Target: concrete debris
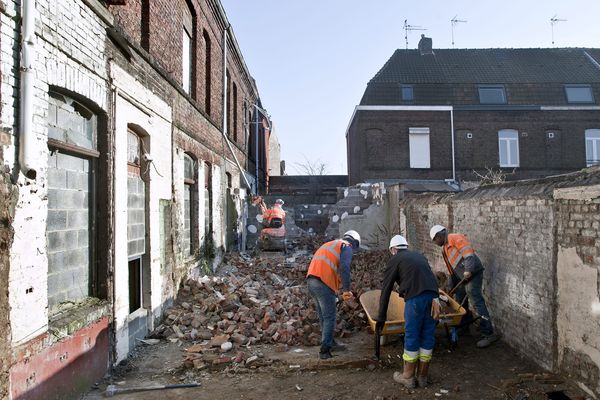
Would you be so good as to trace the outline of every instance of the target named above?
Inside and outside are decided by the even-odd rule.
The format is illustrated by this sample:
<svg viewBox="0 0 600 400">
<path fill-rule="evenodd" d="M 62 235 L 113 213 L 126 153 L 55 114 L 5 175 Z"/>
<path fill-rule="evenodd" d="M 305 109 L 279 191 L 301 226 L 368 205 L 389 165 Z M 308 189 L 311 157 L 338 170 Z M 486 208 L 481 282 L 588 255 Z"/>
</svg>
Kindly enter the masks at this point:
<svg viewBox="0 0 600 400">
<path fill-rule="evenodd" d="M 185 282 L 180 289 L 177 301 L 168 311 L 164 321 L 149 337 L 193 342 L 187 350 L 183 364 L 186 368 L 203 369 L 225 368 L 232 363 L 240 367 L 257 367 L 271 363 L 255 355 L 246 355 L 238 352 L 235 357 L 226 357 L 223 353 L 259 344 L 274 344 L 276 351 L 285 352 L 293 345 L 319 346 L 321 336 L 317 313 L 304 283 L 305 276 L 313 251 L 327 239 L 317 237 L 302 237 L 293 245 L 298 250 L 294 255 L 292 268 L 282 267 L 293 257 L 266 255 L 251 258 L 244 254 L 229 254 L 224 261 L 224 266 L 230 265 L 237 268 L 236 273 L 226 272 L 224 276 L 203 277 Z M 355 255 L 352 264 L 352 289 L 357 298 L 366 291 L 380 287 L 381 273 L 388 257 L 386 251 L 374 252 L 360 252 Z M 335 337 L 346 337 L 359 330 L 366 328 L 365 315 L 358 301 L 340 302 L 338 304 L 338 319 L 335 329 Z"/>
</svg>

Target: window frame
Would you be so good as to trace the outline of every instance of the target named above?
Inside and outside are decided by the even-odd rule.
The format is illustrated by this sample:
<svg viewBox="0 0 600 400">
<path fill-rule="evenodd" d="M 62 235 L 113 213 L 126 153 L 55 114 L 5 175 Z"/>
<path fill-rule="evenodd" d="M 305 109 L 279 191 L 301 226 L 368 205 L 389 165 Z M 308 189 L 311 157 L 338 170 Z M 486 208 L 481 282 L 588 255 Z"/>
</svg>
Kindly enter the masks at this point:
<svg viewBox="0 0 600 400">
<path fill-rule="evenodd" d="M 499 164 L 498 162 L 500 168 L 516 168 L 520 167 L 520 160 L 519 137 L 519 132 L 514 129 L 503 129 L 498 131 L 498 156 Z M 511 143 L 514 143 L 516 146 L 516 162 L 512 161 L 511 152 Z M 504 165 L 502 162 L 502 145 L 506 146 L 505 148 L 507 161 Z M 515 137 L 500 137 L 504 134 L 505 135 L 509 134 Z"/>
<path fill-rule="evenodd" d="M 507 99 L 506 90 L 504 85 L 478 85 L 478 90 L 479 102 L 480 104 L 489 105 L 503 104 L 507 104 Z M 501 102 L 491 101 L 483 101 L 482 98 L 482 91 L 489 90 L 495 90 L 493 89 L 501 90 L 502 96 L 502 100 Z"/>
<path fill-rule="evenodd" d="M 431 169 L 431 146 L 430 137 L 431 133 L 429 127 L 409 127 L 409 167 L 412 169 Z M 427 157 L 416 158 L 418 153 L 414 150 L 418 148 L 418 141 L 415 139 L 425 137 L 426 135 L 427 141 Z M 414 140 L 410 139 L 414 138 Z"/>
<path fill-rule="evenodd" d="M 585 129 L 585 156 L 586 166 L 589 167 L 593 166 L 600 165 L 600 129 Z M 588 150 L 590 143 L 592 152 L 594 158 L 588 160 Z"/>
<path fill-rule="evenodd" d="M 415 101 L 414 90 L 414 85 L 402 84 L 400 88 L 401 94 L 401 100 L 404 102 L 413 102 Z M 404 95 L 405 93 L 405 89 L 410 89 L 410 98 L 406 98 Z"/>
<path fill-rule="evenodd" d="M 591 85 L 587 84 L 565 84 L 564 86 L 565 98 L 568 104 L 595 104 L 595 99 L 593 93 L 593 91 Z M 570 100 L 569 97 L 569 89 L 589 89 L 590 100 L 588 101 L 584 100 L 582 101 Z"/>
</svg>

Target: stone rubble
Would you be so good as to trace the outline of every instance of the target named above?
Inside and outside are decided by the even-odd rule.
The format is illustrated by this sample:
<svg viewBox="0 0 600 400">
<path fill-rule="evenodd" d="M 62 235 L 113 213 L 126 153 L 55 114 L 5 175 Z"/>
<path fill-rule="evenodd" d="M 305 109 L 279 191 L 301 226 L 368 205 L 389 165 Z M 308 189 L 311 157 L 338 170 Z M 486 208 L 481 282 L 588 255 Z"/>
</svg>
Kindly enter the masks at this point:
<svg viewBox="0 0 600 400">
<path fill-rule="evenodd" d="M 183 366 L 199 370 L 208 369 L 222 369 L 232 365 L 250 368 L 270 365 L 271 361 L 257 354 L 252 354 L 252 345 L 271 344 L 277 352 L 286 352 L 290 346 L 317 346 L 320 342 L 320 331 L 317 313 L 304 283 L 307 268 L 315 248 L 327 239 L 317 237 L 303 237 L 294 243 L 296 250 L 293 255 L 260 255 L 254 258 L 244 254 L 228 254 L 216 276 L 188 280 L 181 286 L 176 304 L 167 311 L 165 320 L 150 337 L 163 338 L 173 341 L 182 341 L 187 348 Z M 358 301 L 360 294 L 380 286 L 381 275 L 388 253 L 381 251 L 355 253 L 352 265 L 352 288 L 357 300 L 338 303 L 338 318 L 334 336 L 346 337 L 357 331 L 366 327 L 366 316 Z"/>
</svg>

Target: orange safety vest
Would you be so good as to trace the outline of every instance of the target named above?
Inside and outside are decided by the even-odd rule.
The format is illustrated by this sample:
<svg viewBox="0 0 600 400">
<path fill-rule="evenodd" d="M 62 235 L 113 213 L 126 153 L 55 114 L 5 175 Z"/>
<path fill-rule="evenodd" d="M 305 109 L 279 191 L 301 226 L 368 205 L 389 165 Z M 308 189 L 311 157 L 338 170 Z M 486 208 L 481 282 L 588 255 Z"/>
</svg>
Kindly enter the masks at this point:
<svg viewBox="0 0 600 400">
<path fill-rule="evenodd" d="M 344 240 L 338 239 L 323 244 L 315 253 L 308 269 L 307 276 L 314 276 L 319 278 L 320 280 L 334 291 L 337 291 L 341 285 L 340 270 L 339 272 L 341 251 L 343 245 L 351 246 L 350 243 Z"/>
<path fill-rule="evenodd" d="M 284 210 L 280 207 L 279 206 L 275 206 L 272 208 L 267 210 L 263 215 L 263 219 L 267 221 L 267 223 L 270 223 L 271 219 L 276 218 L 278 218 L 282 220 L 282 222 L 285 222 L 285 218 L 286 214 Z"/>
<path fill-rule="evenodd" d="M 442 250 L 442 254 L 450 275 L 454 274 L 454 271 L 465 257 L 475 254 L 475 252 L 467 238 L 461 234 L 448 234 L 447 241 Z"/>
</svg>

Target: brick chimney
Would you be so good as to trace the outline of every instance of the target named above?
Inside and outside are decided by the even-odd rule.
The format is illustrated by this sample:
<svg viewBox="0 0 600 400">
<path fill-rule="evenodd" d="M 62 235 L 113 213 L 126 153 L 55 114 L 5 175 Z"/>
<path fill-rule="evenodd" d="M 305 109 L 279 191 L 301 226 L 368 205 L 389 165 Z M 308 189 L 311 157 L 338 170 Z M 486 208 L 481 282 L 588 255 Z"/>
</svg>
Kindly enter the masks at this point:
<svg viewBox="0 0 600 400">
<path fill-rule="evenodd" d="M 420 40 L 418 44 L 418 48 L 421 55 L 432 55 L 434 54 L 432 48 L 432 40 L 431 38 L 427 38 L 423 33 Z"/>
</svg>

